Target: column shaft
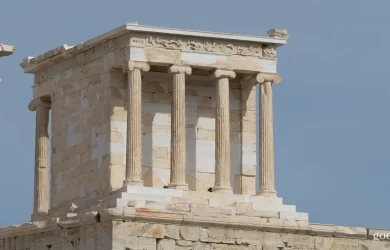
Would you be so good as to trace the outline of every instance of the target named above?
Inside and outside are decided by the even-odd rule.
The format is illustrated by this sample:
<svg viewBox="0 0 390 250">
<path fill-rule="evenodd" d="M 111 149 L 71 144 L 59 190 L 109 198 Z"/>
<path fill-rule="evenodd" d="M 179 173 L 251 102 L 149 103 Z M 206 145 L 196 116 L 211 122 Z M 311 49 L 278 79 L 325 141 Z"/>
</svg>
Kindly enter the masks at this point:
<svg viewBox="0 0 390 250">
<path fill-rule="evenodd" d="M 136 68 L 132 69 L 134 70 L 129 70 L 128 74 L 127 95 L 127 129 L 126 172 L 126 177 L 123 185 L 136 186 L 143 186 L 142 173 L 142 150 L 141 146 L 142 140 L 141 136 L 142 130 L 141 131 L 142 121 L 142 105 L 141 98 L 142 94 L 141 83 L 141 70 Z"/>
<path fill-rule="evenodd" d="M 260 195 L 267 196 L 276 196 L 274 176 L 274 144 L 273 121 L 273 110 L 272 87 L 272 82 L 266 81 L 260 85 L 260 122 L 260 136 L 259 140 L 260 152 L 259 160 L 260 162 L 259 166 L 260 174 Z"/>
<path fill-rule="evenodd" d="M 32 220 L 37 220 L 41 218 L 48 213 L 49 205 L 49 136 L 48 131 L 49 115 L 50 105 L 40 103 L 35 107 L 36 115 L 36 127 L 35 150 L 35 159 L 34 182 L 34 205 L 33 209 Z"/>
<path fill-rule="evenodd" d="M 173 78 L 172 89 L 171 117 L 171 168 L 170 183 L 167 187 L 188 190 L 188 186 L 185 181 L 186 167 L 186 141 L 185 106 L 185 72 L 174 74 Z"/>
<path fill-rule="evenodd" d="M 232 192 L 230 181 L 230 120 L 229 89 L 229 78 L 235 78 L 235 73 L 231 71 L 222 71 L 217 70 L 215 74 L 217 78 L 216 87 L 216 112 L 215 131 L 216 135 L 215 144 L 215 161 L 216 165 L 215 170 L 215 187 L 213 188 L 213 192 L 220 192 L 225 193 Z"/>
</svg>

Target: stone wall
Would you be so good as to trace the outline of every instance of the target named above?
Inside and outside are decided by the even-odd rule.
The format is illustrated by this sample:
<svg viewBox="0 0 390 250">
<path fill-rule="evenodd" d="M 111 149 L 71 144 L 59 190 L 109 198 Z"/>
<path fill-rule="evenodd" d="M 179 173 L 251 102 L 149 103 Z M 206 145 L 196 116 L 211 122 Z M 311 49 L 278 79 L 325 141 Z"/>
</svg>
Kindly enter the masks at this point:
<svg viewBox="0 0 390 250">
<path fill-rule="evenodd" d="M 116 188 L 111 182 L 110 173 L 111 162 L 110 154 L 118 150 L 122 153 L 124 149 L 118 149 L 110 143 L 110 104 L 109 99 L 111 82 L 117 81 L 115 73 L 110 70 L 116 65 L 116 58 L 124 58 L 124 50 L 128 37 L 122 36 L 95 46 L 74 56 L 48 66 L 44 69 L 35 73 L 35 83 L 33 87 L 34 97 L 50 96 L 52 101 L 51 112 L 51 159 L 50 208 L 49 213 L 53 216 L 69 211 L 70 202 L 76 202 L 81 208 L 94 203 Z"/>
<path fill-rule="evenodd" d="M 198 220 L 200 213 L 184 214 L 182 212 L 170 213 L 145 209 L 136 209 L 128 207 L 102 210 L 98 212 L 53 219 L 49 221 L 29 223 L 4 228 L 0 228 L 0 250 L 61 250 L 74 250 L 78 249 L 89 250 L 180 250 L 239 250 L 243 249 L 264 250 L 383 250 L 390 249 L 390 241 L 374 240 L 374 234 L 379 232 L 386 233 L 390 231 L 360 228 L 337 227 L 333 225 L 311 224 L 301 224 L 291 221 L 284 221 L 276 219 L 261 220 L 261 218 L 252 218 L 250 222 L 244 218 L 239 218 L 223 221 L 222 217 L 215 215 L 213 219 L 205 213 L 202 220 Z"/>
</svg>

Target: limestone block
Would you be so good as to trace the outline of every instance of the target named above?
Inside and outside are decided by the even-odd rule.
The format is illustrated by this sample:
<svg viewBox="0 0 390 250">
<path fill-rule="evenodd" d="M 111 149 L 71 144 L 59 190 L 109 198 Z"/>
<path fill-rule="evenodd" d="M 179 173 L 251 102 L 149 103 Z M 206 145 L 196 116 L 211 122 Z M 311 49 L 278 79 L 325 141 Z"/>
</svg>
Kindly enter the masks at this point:
<svg viewBox="0 0 390 250">
<path fill-rule="evenodd" d="M 275 232 L 279 233 L 281 232 L 283 227 L 283 223 L 284 221 L 280 219 L 270 218 L 269 217 L 264 225 L 265 230 L 269 232 Z"/>
<path fill-rule="evenodd" d="M 335 233 L 332 235 L 335 237 L 342 237 L 351 238 L 351 237 L 355 238 L 359 238 L 363 239 L 366 238 L 367 234 L 367 229 L 365 228 L 353 227 L 335 226 Z M 368 237 L 370 236 L 370 232 L 368 232 Z M 389 237 L 390 239 L 390 232 L 388 232 Z"/>
<path fill-rule="evenodd" d="M 194 242 L 193 246 L 193 250 L 211 250 L 211 245 L 206 243 L 204 243 L 197 241 L 199 242 Z"/>
<path fill-rule="evenodd" d="M 184 225 L 180 227 L 180 235 L 183 240 L 192 241 L 198 241 L 200 236 L 201 228 L 196 226 L 190 226 Z"/>
<path fill-rule="evenodd" d="M 113 244 L 112 242 L 113 249 L 137 249 L 138 237 L 136 236 L 126 235 L 128 234 L 115 233 L 117 234 L 113 234 Z"/>
<path fill-rule="evenodd" d="M 214 173 L 210 173 L 192 172 L 187 171 L 186 178 L 186 182 L 189 186 L 190 191 L 191 190 L 203 192 L 207 192 L 208 189 L 214 187 L 215 177 Z"/>
<path fill-rule="evenodd" d="M 138 237 L 137 240 L 137 250 L 156 250 L 157 246 L 156 239 L 154 238 Z"/>
<path fill-rule="evenodd" d="M 76 216 L 66 217 L 60 218 L 58 224 L 61 228 L 69 228 L 84 225 L 97 223 L 97 212 L 88 212 L 86 213 L 80 214 L 76 214 Z"/>
<path fill-rule="evenodd" d="M 241 245 L 235 245 L 217 244 L 211 244 L 211 249 L 216 250 L 249 250 L 261 250 L 266 249 L 261 247 L 263 246 L 247 245 L 249 246 Z M 277 249 L 276 247 L 275 250 Z"/>
<path fill-rule="evenodd" d="M 264 242 L 264 238 L 262 232 L 257 231 L 245 230 L 236 230 L 234 231 L 234 235 L 236 242 L 236 244 L 241 245 L 258 245 L 262 246 Z"/>
<path fill-rule="evenodd" d="M 310 225 L 311 229 L 311 233 L 312 235 L 321 236 L 332 236 L 335 232 L 335 226 L 333 225 L 327 224 L 323 224 L 311 223 Z"/>
<path fill-rule="evenodd" d="M 283 220 L 282 223 L 283 232 L 292 233 L 297 233 L 299 230 L 298 221 L 290 220 Z"/>
<path fill-rule="evenodd" d="M 197 52 L 193 52 L 183 51 L 181 54 L 181 60 L 185 63 L 191 65 L 209 66 L 210 67 L 212 66 L 217 67 L 226 68 L 226 61 L 227 61 L 229 57 L 228 55 L 218 54 L 209 53 Z"/>
<path fill-rule="evenodd" d="M 134 236 L 147 237 L 160 239 L 165 237 L 165 229 L 164 225 L 159 224 L 155 224 L 136 222 L 135 223 L 131 222 L 120 222 L 114 221 L 113 224 L 114 231 L 113 234 L 118 234 L 123 235 Z"/>
<path fill-rule="evenodd" d="M 271 219 L 257 217 L 253 217 L 240 215 L 241 216 L 231 216 L 228 218 L 228 222 L 229 226 L 237 228 L 249 229 L 252 228 L 257 229 L 261 229 L 266 227 L 270 227 L 271 223 L 272 222 L 266 222 Z M 280 225 L 275 225 L 280 227 L 278 228 L 281 228 L 282 223 L 281 222 Z"/>
<path fill-rule="evenodd" d="M 187 197 L 176 197 L 172 198 L 172 204 L 188 204 L 186 205 L 195 204 L 201 204 L 206 205 L 208 204 L 208 200 L 205 198 Z"/>
<path fill-rule="evenodd" d="M 304 221 L 308 221 L 308 214 L 306 213 L 295 212 L 285 211 L 280 211 L 279 213 L 280 219 L 289 220 Z"/>
<path fill-rule="evenodd" d="M 309 222 L 305 221 L 297 221 L 299 231 L 304 234 L 310 234 L 311 230 L 311 227 Z"/>
<path fill-rule="evenodd" d="M 193 247 L 186 246 L 182 246 L 176 245 L 175 250 L 193 250 Z"/>
<path fill-rule="evenodd" d="M 105 221 L 114 221 L 116 220 L 121 221 L 123 218 L 124 207 L 117 207 L 113 208 L 103 209 L 99 211 L 100 221 L 104 222 Z"/>
<path fill-rule="evenodd" d="M 365 240 L 363 241 L 359 241 L 359 247 L 360 249 L 375 250 L 382 250 L 387 248 L 388 246 L 388 242 L 384 240 L 380 241 L 369 240 Z"/>
<path fill-rule="evenodd" d="M 56 231 L 46 232 L 42 233 L 39 238 L 39 244 L 45 246 L 49 245 L 60 244 L 63 240 L 63 231 L 61 230 L 54 230 Z"/>
<path fill-rule="evenodd" d="M 157 242 L 157 250 L 170 250 L 175 249 L 175 240 L 169 239 L 162 239 Z"/>
<path fill-rule="evenodd" d="M 147 47 L 146 49 L 145 47 L 145 55 L 148 62 L 157 63 L 162 63 L 167 64 L 165 63 L 174 64 L 180 64 L 181 62 L 181 53 L 183 53 L 179 50 L 170 50 L 158 48 Z"/>
<path fill-rule="evenodd" d="M 333 238 L 333 242 L 332 242 L 330 250 L 331 249 L 340 249 L 351 250 L 358 249 L 359 245 L 359 243 L 358 239 Z"/>
<path fill-rule="evenodd" d="M 236 214 L 239 215 L 244 215 L 244 213 L 250 211 L 248 210 L 252 210 L 252 203 L 250 202 L 237 202 L 235 206 L 236 206 Z"/>
<path fill-rule="evenodd" d="M 234 188 L 233 192 L 236 194 L 253 195 L 257 194 L 256 193 L 256 177 L 254 176 L 244 176 L 240 174 L 234 176 Z"/>
<path fill-rule="evenodd" d="M 178 240 L 179 239 L 180 239 L 179 229 L 180 227 L 179 225 L 171 224 L 172 225 L 167 224 L 166 226 L 165 224 L 165 238 Z"/>
<path fill-rule="evenodd" d="M 138 208 L 137 210 L 136 217 L 136 221 L 142 221 L 149 222 L 149 221 L 154 222 L 158 222 L 167 223 L 165 222 L 174 223 L 182 223 L 184 220 L 186 216 L 184 212 L 178 211 L 166 211 L 156 210 L 145 208 Z"/>
<path fill-rule="evenodd" d="M 240 210 L 242 211 L 237 211 L 237 215 L 240 215 L 252 217 L 272 218 L 279 218 L 279 216 L 278 212 L 274 211 L 268 211 L 254 210 L 244 211 Z"/>
<path fill-rule="evenodd" d="M 191 212 L 202 213 L 216 213 L 230 215 L 234 215 L 236 212 L 236 208 L 232 206 L 231 207 L 227 206 L 210 207 L 209 205 L 191 204 Z"/>
<path fill-rule="evenodd" d="M 188 248 L 184 248 L 185 249 L 191 249 L 193 248 L 189 248 L 189 247 L 192 247 L 193 243 L 192 241 L 184 240 L 177 240 L 176 243 L 177 246 L 184 247 L 188 247 Z M 180 247 L 179 249 L 181 249 Z"/>
<path fill-rule="evenodd" d="M 320 248 L 321 244 L 323 247 L 324 243 L 324 242 L 317 238 L 310 236 L 306 235 L 294 234 L 288 234 L 283 233 L 281 236 L 282 241 L 287 243 L 287 245 L 293 249 L 315 249 L 313 248 L 317 247 L 320 249 L 328 249 L 328 248 Z"/>
<path fill-rule="evenodd" d="M 232 244 L 236 243 L 235 242 L 235 237 L 234 230 L 223 228 L 202 228 L 200 232 L 200 236 L 199 240 L 202 242 L 225 243 Z"/>
<path fill-rule="evenodd" d="M 204 213 L 190 212 L 192 213 L 185 214 L 183 220 L 184 223 L 187 223 L 195 225 L 204 226 L 215 226 L 213 225 L 222 226 L 227 226 L 229 221 L 229 217 L 225 214 L 215 213 Z"/>
<path fill-rule="evenodd" d="M 190 205 L 188 204 L 169 204 L 167 207 L 168 210 L 172 210 L 179 211 L 189 212 L 190 210 Z"/>
<path fill-rule="evenodd" d="M 201 128 L 197 128 L 196 133 L 196 139 L 202 141 L 215 141 L 215 132 L 214 130 L 210 130 Z"/>
<path fill-rule="evenodd" d="M 228 194 L 224 194 L 218 195 L 220 194 L 216 194 L 215 196 L 209 198 L 209 207 L 214 207 L 231 206 L 235 206 L 236 202 L 233 195 Z"/>
</svg>

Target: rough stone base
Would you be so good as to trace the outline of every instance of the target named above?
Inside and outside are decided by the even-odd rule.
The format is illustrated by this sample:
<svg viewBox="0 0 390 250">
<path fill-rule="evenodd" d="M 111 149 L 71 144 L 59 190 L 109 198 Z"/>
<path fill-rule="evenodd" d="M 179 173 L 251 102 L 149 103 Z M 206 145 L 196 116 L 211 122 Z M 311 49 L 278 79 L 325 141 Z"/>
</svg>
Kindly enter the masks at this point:
<svg viewBox="0 0 390 250">
<path fill-rule="evenodd" d="M 302 221 L 285 220 L 274 218 L 264 218 L 256 216 L 241 216 L 197 211 L 191 212 L 179 211 L 162 211 L 155 209 L 128 207 L 118 207 L 80 214 L 71 214 L 66 217 L 52 219 L 47 221 L 31 222 L 20 225 L 0 228 L 0 250 L 65 250 L 93 249 L 100 250 L 209 250 L 215 249 L 226 250 L 256 249 L 263 250 L 380 250 L 390 249 L 390 241 L 380 240 L 375 240 L 374 233 L 388 234 L 390 231 L 376 229 L 354 228 L 320 224 L 312 224 Z"/>
</svg>

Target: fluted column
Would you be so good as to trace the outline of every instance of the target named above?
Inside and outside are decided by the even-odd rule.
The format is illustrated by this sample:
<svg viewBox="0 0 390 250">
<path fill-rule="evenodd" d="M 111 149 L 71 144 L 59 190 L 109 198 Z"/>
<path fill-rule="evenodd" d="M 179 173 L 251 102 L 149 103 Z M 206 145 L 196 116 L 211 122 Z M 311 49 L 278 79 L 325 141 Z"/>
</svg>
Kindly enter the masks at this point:
<svg viewBox="0 0 390 250">
<path fill-rule="evenodd" d="M 49 115 L 49 111 L 51 107 L 51 103 L 50 98 L 38 98 L 29 103 L 29 111 L 36 111 L 36 122 L 35 145 L 35 159 L 34 182 L 34 202 L 33 213 L 30 219 L 33 221 L 42 219 L 48 213 L 49 205 L 49 136 L 48 131 Z"/>
<path fill-rule="evenodd" d="M 124 186 L 143 186 L 142 173 L 142 150 L 141 146 L 142 140 L 141 136 L 142 130 L 142 121 L 141 123 L 142 115 L 142 88 L 141 71 L 148 71 L 150 68 L 148 64 L 143 62 L 137 62 L 129 61 L 127 65 L 128 76 L 127 93 L 127 132 L 126 155 L 126 176 L 124 182 Z"/>
<path fill-rule="evenodd" d="M 275 184 L 274 167 L 274 144 L 273 121 L 273 107 L 272 84 L 273 82 L 280 83 L 281 79 L 279 75 L 273 74 L 257 74 L 257 80 L 260 85 L 260 111 L 259 122 L 260 126 L 259 133 L 259 150 L 260 190 L 258 195 L 271 197 L 276 196 Z"/>
<path fill-rule="evenodd" d="M 187 66 L 177 65 L 170 66 L 169 72 L 173 74 L 172 91 L 171 114 L 171 158 L 170 181 L 168 188 L 188 190 L 188 186 L 185 181 L 186 167 L 186 134 L 185 111 L 185 75 L 191 75 L 191 68 Z"/>
<path fill-rule="evenodd" d="M 214 73 L 214 77 L 216 78 L 216 110 L 215 133 L 216 133 L 215 140 L 215 185 L 212 191 L 215 192 L 228 193 L 232 192 L 230 181 L 230 119 L 229 112 L 230 114 L 229 91 L 229 79 L 233 79 L 236 76 L 234 71 L 217 69 Z"/>
</svg>

